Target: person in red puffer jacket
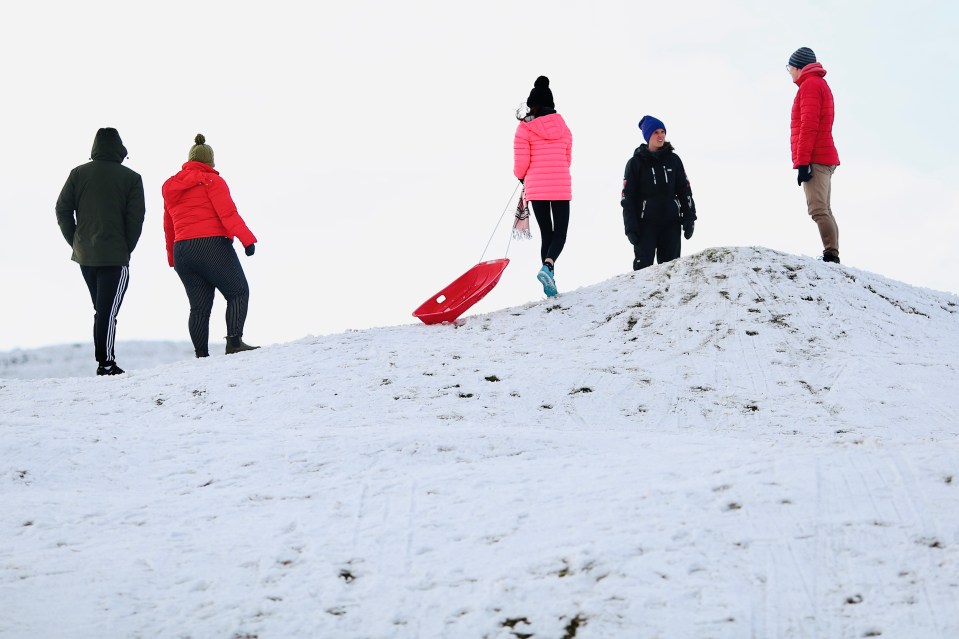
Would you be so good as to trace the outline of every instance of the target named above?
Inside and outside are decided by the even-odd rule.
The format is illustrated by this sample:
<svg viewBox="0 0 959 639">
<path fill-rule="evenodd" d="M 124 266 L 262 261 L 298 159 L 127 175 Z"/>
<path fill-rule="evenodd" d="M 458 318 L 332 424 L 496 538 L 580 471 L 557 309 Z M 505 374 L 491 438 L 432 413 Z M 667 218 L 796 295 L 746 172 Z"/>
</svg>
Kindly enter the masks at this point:
<svg viewBox="0 0 959 639">
<path fill-rule="evenodd" d="M 244 247 L 247 256 L 253 256 L 257 240 L 238 213 L 226 183 L 214 168 L 214 153 L 202 134 L 197 134 L 182 170 L 167 180 L 162 187 L 164 206 L 164 227 L 169 265 L 174 268 L 183 283 L 190 303 L 189 330 L 197 357 L 208 357 L 209 322 L 216 290 L 227 300 L 226 318 L 227 332 L 226 354 L 230 354 L 259 348 L 243 343 L 242 336 L 249 303 L 249 287 L 242 267 L 233 248 L 233 238 L 238 238 Z"/>
<path fill-rule="evenodd" d="M 804 189 L 809 214 L 818 226 L 823 246 L 823 261 L 839 263 L 838 227 L 831 208 L 831 178 L 840 162 L 833 139 L 832 130 L 835 112 L 832 92 L 824 77 L 827 73 L 809 47 L 801 47 L 789 58 L 787 69 L 798 88 L 791 113 L 791 147 L 793 166 L 798 172 L 797 181 Z"/>
<path fill-rule="evenodd" d="M 518 112 L 519 123 L 514 136 L 514 175 L 524 184 L 526 199 L 530 202 L 541 233 L 541 254 L 542 266 L 537 275 L 547 297 L 555 296 L 557 292 L 554 275 L 555 264 L 565 244 L 570 215 L 571 185 L 570 169 L 572 144 L 572 135 L 561 115 L 556 112 L 548 77 L 538 76 L 527 100 L 525 112 Z"/>
</svg>

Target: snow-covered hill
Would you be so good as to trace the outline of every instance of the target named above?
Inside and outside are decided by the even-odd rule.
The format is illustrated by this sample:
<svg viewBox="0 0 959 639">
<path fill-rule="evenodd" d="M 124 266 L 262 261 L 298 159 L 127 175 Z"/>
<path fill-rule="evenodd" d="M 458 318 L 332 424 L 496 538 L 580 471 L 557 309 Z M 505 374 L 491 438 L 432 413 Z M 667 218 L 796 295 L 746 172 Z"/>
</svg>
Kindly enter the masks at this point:
<svg viewBox="0 0 959 639">
<path fill-rule="evenodd" d="M 6 357 L 0 384 L 0 500 L 0 637 L 23 637 L 633 638 L 856 637 L 955 639 L 959 627 L 959 297 L 905 285 L 870 273 L 759 248 L 720 248 L 541 301 L 441 326 L 408 325 L 306 339 L 232 357 L 191 360 L 188 345 L 157 348 L 177 361 L 139 368 L 122 359 L 130 374 L 107 378 L 12 379 L 54 374 Z"/>
</svg>

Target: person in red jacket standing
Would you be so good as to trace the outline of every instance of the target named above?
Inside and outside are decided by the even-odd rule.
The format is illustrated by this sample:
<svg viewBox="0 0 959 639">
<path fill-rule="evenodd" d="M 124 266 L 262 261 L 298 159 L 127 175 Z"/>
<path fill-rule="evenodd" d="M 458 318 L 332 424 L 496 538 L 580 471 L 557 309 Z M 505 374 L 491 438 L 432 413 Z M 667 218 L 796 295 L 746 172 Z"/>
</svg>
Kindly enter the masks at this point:
<svg viewBox="0 0 959 639">
<path fill-rule="evenodd" d="M 810 48 L 802 46 L 792 54 L 788 60 L 787 69 L 798 88 L 791 112 L 791 147 L 793 166 L 798 172 L 797 181 L 804 189 L 809 214 L 818 226 L 823 246 L 823 261 L 839 263 L 838 227 L 831 209 L 831 177 L 840 163 L 832 134 L 834 115 L 834 102 L 831 90 L 824 78 L 826 72 Z"/>
<path fill-rule="evenodd" d="M 226 318 L 227 332 L 226 355 L 258 348 L 244 343 L 242 337 L 248 308 L 249 287 L 233 245 L 234 237 L 239 238 L 247 256 L 253 256 L 257 240 L 238 213 L 226 183 L 214 168 L 214 153 L 202 134 L 197 134 L 181 171 L 167 180 L 162 187 L 164 206 L 164 227 L 169 265 L 174 268 L 183 283 L 190 303 L 189 332 L 198 358 L 208 356 L 209 323 L 216 289 L 227 301 Z"/>
<path fill-rule="evenodd" d="M 521 117 L 514 136 L 514 176 L 524 183 L 527 201 L 531 203 L 541 234 L 541 253 L 542 267 L 536 276 L 548 298 L 557 295 L 554 273 L 555 264 L 565 244 L 570 216 L 571 184 L 570 166 L 571 162 L 572 135 L 561 115 L 557 113 L 547 77 L 538 76 L 527 100 L 528 115 Z"/>
</svg>

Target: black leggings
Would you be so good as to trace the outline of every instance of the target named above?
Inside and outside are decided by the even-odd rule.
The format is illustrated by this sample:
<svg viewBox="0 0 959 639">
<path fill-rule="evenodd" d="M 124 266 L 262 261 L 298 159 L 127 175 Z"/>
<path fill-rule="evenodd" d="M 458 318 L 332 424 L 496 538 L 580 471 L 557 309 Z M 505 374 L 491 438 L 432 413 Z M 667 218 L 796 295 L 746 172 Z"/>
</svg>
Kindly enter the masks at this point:
<svg viewBox="0 0 959 639">
<path fill-rule="evenodd" d="M 541 233 L 541 259 L 544 263 L 547 258 L 555 262 L 558 258 L 565 245 L 570 216 L 570 201 L 530 201 Z"/>
<path fill-rule="evenodd" d="M 194 347 L 199 352 L 206 352 L 208 348 L 210 318 L 216 289 L 220 291 L 227 303 L 226 314 L 227 336 L 242 336 L 249 303 L 249 287 L 231 240 L 225 237 L 206 237 L 179 241 L 174 244 L 174 267 L 184 286 L 190 303 L 189 330 Z"/>
</svg>

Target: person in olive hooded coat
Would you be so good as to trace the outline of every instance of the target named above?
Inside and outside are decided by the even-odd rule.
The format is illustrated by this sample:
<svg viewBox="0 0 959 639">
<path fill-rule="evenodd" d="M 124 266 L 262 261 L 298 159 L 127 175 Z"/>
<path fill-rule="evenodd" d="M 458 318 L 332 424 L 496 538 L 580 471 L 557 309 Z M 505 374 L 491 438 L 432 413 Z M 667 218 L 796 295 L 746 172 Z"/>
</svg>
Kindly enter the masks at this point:
<svg viewBox="0 0 959 639">
<path fill-rule="evenodd" d="M 141 175 L 121 165 L 128 152 L 115 128 L 101 128 L 96 133 L 91 154 L 91 161 L 76 167 L 70 173 L 55 205 L 57 219 L 63 236 L 72 249 L 72 259 L 79 264 L 94 306 L 94 336 L 95 354 L 98 364 L 97 375 L 116 375 L 124 372 L 115 362 L 115 333 L 118 313 L 128 286 L 130 257 L 140 237 L 145 215 L 144 191 Z"/>
</svg>

